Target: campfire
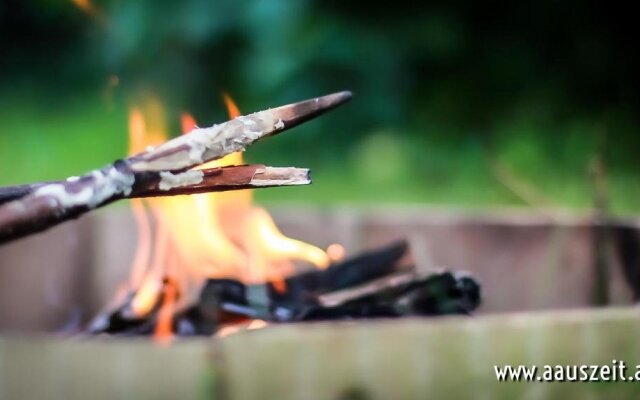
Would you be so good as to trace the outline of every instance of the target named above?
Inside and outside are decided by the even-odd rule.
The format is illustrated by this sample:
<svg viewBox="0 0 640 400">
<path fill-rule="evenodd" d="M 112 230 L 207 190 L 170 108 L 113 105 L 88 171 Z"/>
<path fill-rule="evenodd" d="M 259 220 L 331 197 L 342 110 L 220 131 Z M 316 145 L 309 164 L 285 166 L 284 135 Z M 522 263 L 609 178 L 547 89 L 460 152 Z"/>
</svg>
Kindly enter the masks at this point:
<svg viewBox="0 0 640 400">
<path fill-rule="evenodd" d="M 343 92 L 243 116 L 229 96 L 224 96 L 231 121 L 208 128 L 200 128 L 190 114 L 181 115 L 183 136 L 170 140 L 161 120 L 165 118 L 157 104 L 131 110 L 129 125 L 129 157 L 86 175 L 61 181 L 0 188 L 0 241 L 10 241 L 39 231 L 116 200 L 129 197 L 138 232 L 138 242 L 128 282 L 124 283 L 110 305 L 91 322 L 89 331 L 96 334 L 131 335 L 151 335 L 159 341 L 168 341 L 175 335 L 225 335 L 241 329 L 256 329 L 275 323 L 318 320 L 390 317 L 417 315 L 470 314 L 480 303 L 480 288 L 472 277 L 461 272 L 429 271 L 416 267 L 406 242 L 397 242 L 347 259 L 341 244 L 332 244 L 325 250 L 282 234 L 267 211 L 253 203 L 251 189 L 310 184 L 308 169 L 244 164 L 242 151 L 253 142 L 288 129 L 347 101 L 351 93 Z"/>
</svg>

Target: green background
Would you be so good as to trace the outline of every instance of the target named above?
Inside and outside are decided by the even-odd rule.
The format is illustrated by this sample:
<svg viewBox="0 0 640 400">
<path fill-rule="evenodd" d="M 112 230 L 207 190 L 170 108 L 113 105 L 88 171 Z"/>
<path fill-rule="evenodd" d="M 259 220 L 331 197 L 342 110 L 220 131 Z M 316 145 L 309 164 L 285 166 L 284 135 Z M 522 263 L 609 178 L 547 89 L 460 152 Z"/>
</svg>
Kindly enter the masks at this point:
<svg viewBox="0 0 640 400">
<path fill-rule="evenodd" d="M 465 2 L 461 1 L 379 2 L 323 0 L 275 0 L 95 1 L 89 13 L 69 1 L 8 0 L 0 5 L 0 185 L 61 178 L 98 167 L 126 154 L 127 111 L 151 95 L 163 101 L 172 133 L 179 133 L 179 113 L 190 110 L 202 126 L 227 119 L 220 93 L 230 92 L 244 113 L 349 88 L 356 95 L 351 103 L 315 121 L 253 146 L 246 153 L 248 161 L 280 166 L 310 167 L 315 181 L 311 187 L 261 190 L 258 199 L 270 202 L 292 201 L 317 204 L 356 203 L 424 203 L 474 207 L 517 206 L 550 206 L 585 211 L 594 205 L 593 180 L 589 172 L 600 161 L 612 211 L 618 214 L 636 213 L 640 208 L 638 90 L 638 25 L 631 10 L 594 1 Z"/>
</svg>

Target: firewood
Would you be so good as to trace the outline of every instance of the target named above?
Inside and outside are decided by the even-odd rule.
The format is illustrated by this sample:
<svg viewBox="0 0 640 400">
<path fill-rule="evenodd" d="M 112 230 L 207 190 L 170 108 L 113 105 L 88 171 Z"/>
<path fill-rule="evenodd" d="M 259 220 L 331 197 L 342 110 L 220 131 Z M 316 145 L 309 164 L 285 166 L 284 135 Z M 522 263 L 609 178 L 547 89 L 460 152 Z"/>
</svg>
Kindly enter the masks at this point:
<svg viewBox="0 0 640 400">
<path fill-rule="evenodd" d="M 211 335 L 223 326 L 242 324 L 257 319 L 273 323 L 287 323 L 322 320 L 347 320 L 365 318 L 384 318 L 410 316 L 433 316 L 457 314 L 468 315 L 478 308 L 481 302 L 481 287 L 474 277 L 464 272 L 441 270 L 417 271 L 414 265 L 405 264 L 406 256 L 409 252 L 407 242 L 402 241 L 380 248 L 366 252 L 331 266 L 324 270 L 298 273 L 286 278 L 285 293 L 279 293 L 269 282 L 249 284 L 230 278 L 211 278 L 206 280 L 196 301 L 176 311 L 173 317 L 174 333 L 181 336 L 202 335 Z M 101 314 L 90 324 L 90 333 L 106 333 L 120 335 L 148 335 L 152 332 L 162 300 L 162 291 L 158 291 L 153 306 L 146 315 L 138 315 L 131 312 L 135 290 Z M 263 288 L 264 298 L 254 300 L 251 293 L 258 288 Z M 165 279 L 163 285 L 170 281 Z"/>
<path fill-rule="evenodd" d="M 480 305 L 480 286 L 471 275 L 464 272 L 443 270 L 437 271 L 421 271 L 409 270 L 377 279 L 358 286 L 322 295 L 317 298 L 321 311 L 314 315 L 308 314 L 306 318 L 323 319 L 328 317 L 349 316 L 372 316 L 379 311 L 384 316 L 425 315 L 469 314 Z"/>
<path fill-rule="evenodd" d="M 325 293 L 338 291 L 358 285 L 402 270 L 403 266 L 400 261 L 409 254 L 408 241 L 401 240 L 334 264 L 325 270 L 319 270 L 315 269 L 297 274 L 285 279 L 286 292 L 281 293 L 269 284 L 269 295 L 276 300 L 296 301 L 311 297 L 315 297 Z"/>
<path fill-rule="evenodd" d="M 348 91 L 333 94 L 239 117 L 221 124 L 206 128 L 196 128 L 189 133 L 166 142 L 158 147 L 122 160 L 80 177 L 71 177 L 64 181 L 0 188 L 0 199 L 10 199 L 4 203 L 0 200 L 0 243 L 7 242 L 45 229 L 117 200 L 127 198 L 199 193 L 214 191 L 310 184 L 308 170 L 292 168 L 277 168 L 261 166 L 237 166 L 208 170 L 188 170 L 204 163 L 244 149 L 255 141 L 281 132 L 317 116 L 349 100 L 351 95 Z"/>
</svg>

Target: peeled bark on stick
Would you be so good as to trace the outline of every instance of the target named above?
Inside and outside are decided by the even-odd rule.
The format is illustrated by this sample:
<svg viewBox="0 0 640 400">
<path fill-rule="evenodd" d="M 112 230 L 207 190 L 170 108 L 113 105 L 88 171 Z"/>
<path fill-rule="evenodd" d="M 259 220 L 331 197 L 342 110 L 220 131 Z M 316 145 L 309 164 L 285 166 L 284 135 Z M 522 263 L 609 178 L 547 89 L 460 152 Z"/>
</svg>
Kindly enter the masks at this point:
<svg viewBox="0 0 640 400">
<path fill-rule="evenodd" d="M 154 180 L 143 187 L 135 187 L 128 198 L 155 197 L 161 196 L 184 195 L 245 189 L 252 189 L 268 187 L 307 185 L 311 183 L 309 170 L 304 168 L 286 167 L 271 167 L 258 164 L 253 165 L 231 166 L 219 168 L 198 170 L 190 170 L 182 173 L 174 174 L 166 172 L 158 173 L 160 180 Z"/>
<path fill-rule="evenodd" d="M 126 198 L 152 197 L 191 194 L 268 187 L 304 185 L 311 183 L 309 170 L 304 168 L 286 167 L 270 167 L 258 164 L 252 165 L 230 166 L 199 170 L 192 170 L 175 174 L 169 172 L 151 173 L 144 179 L 145 183 L 138 183 Z M 0 206 L 4 203 L 19 199 L 36 191 L 45 185 L 60 184 L 72 181 L 58 181 L 29 184 L 6 187 L 0 187 Z"/>
<path fill-rule="evenodd" d="M 351 92 L 340 92 L 325 96 L 250 114 L 246 116 L 240 116 L 224 123 L 207 128 L 196 128 L 187 134 L 176 138 L 138 155 L 133 156 L 126 160 L 131 170 L 136 172 L 153 171 L 181 171 L 244 149 L 259 139 L 274 135 L 302 123 L 342 104 L 351 98 Z"/>
<path fill-rule="evenodd" d="M 38 183 L 34 184 L 27 184 L 12 186 L 0 187 L 0 205 L 7 202 L 18 199 L 22 197 L 32 193 L 34 190 L 43 185 L 43 183 Z"/>
<path fill-rule="evenodd" d="M 199 128 L 147 151 L 119 161 L 81 177 L 73 177 L 64 181 L 21 186 L 2 189 L 12 200 L 0 204 L 0 243 L 12 240 L 41 231 L 59 223 L 76 217 L 90 210 L 124 198 L 197 193 L 258 187 L 298 185 L 310 183 L 308 171 L 291 168 L 276 168 L 260 166 L 239 166 L 203 171 L 188 169 L 243 149 L 259 139 L 276 134 L 321 114 L 349 100 L 351 95 L 348 91 L 333 94 L 239 117 L 219 125 L 208 128 Z"/>
<path fill-rule="evenodd" d="M 0 243 L 12 240 L 41 231 L 60 222 L 75 218 L 86 212 L 117 200 L 129 198 L 169 196 L 268 187 L 302 185 L 311 183 L 308 169 L 288 167 L 284 168 L 268 167 L 261 165 L 245 165 L 201 170 L 192 170 L 176 174 L 168 172 L 155 172 L 135 173 L 131 175 L 133 182 L 118 170 L 116 166 L 91 173 L 80 178 L 40 185 L 30 194 L 0 206 Z"/>
</svg>

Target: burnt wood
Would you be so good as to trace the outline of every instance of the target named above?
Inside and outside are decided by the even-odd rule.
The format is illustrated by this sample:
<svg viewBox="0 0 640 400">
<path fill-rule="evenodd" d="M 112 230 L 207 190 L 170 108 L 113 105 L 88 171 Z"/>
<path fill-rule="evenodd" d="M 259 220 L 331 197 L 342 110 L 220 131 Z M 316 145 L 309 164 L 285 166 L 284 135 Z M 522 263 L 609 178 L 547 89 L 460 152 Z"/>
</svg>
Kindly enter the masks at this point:
<svg viewBox="0 0 640 400">
<path fill-rule="evenodd" d="M 256 304 L 250 300 L 252 290 L 261 288 L 257 285 L 247 286 L 234 279 L 208 279 L 204 285 L 197 302 L 176 313 L 173 319 L 173 327 L 176 334 L 185 336 L 214 334 L 222 325 L 241 323 L 257 318 L 273 322 L 291 322 L 369 318 L 394 318 L 406 316 L 434 316 L 454 314 L 469 315 L 481 304 L 481 288 L 473 277 L 465 273 L 449 271 L 416 272 L 412 266 L 403 266 L 401 261 L 409 250 L 405 241 L 367 252 L 322 270 L 301 273 L 286 279 L 286 292 L 280 293 L 269 284 L 262 285 L 265 295 L 264 303 Z M 101 323 L 101 329 L 92 332 L 141 335 L 152 333 L 161 298 L 146 318 L 126 318 L 131 296 L 122 306 L 98 319 Z"/>
<path fill-rule="evenodd" d="M 269 293 L 274 300 L 302 300 L 316 297 L 321 294 L 355 286 L 390 273 L 402 267 L 398 263 L 408 252 L 408 242 L 400 241 L 395 243 L 370 251 L 344 261 L 330 265 L 326 270 L 316 269 L 287 278 L 285 282 L 287 290 L 283 293 L 279 292 L 269 283 Z"/>
</svg>

